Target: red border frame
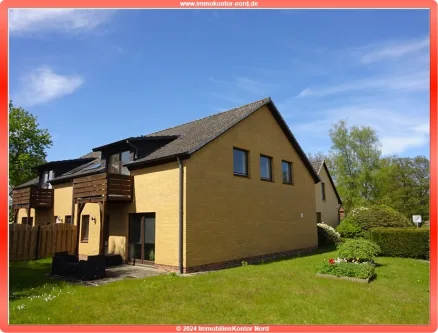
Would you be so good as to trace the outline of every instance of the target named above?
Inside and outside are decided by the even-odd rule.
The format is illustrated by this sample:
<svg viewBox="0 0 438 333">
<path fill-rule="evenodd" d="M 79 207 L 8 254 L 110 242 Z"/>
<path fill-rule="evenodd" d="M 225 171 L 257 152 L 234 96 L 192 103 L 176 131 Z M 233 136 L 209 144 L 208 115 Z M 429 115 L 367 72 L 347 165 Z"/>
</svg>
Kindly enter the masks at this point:
<svg viewBox="0 0 438 333">
<path fill-rule="evenodd" d="M 148 1 L 134 0 L 110 1 L 103 3 L 98 0 L 65 0 L 61 3 L 56 0 L 42 0 L 38 1 L 24 0 L 5 0 L 0 5 L 0 78 L 1 86 L 0 99 L 4 106 L 0 112 L 0 160 L 0 184 L 6 190 L 0 192 L 0 202 L 5 203 L 0 208 L 0 215 L 3 222 L 0 225 L 0 329 L 5 332 L 97 332 L 101 331 L 112 332 L 177 332 L 177 326 L 167 325 L 139 326 L 127 325 L 8 325 L 8 227 L 6 222 L 8 218 L 8 210 L 7 206 L 8 198 L 8 115 L 7 111 L 8 99 L 8 26 L 7 21 L 9 8 L 181 8 L 179 0 Z M 310 1 L 302 0 L 258 0 L 258 8 L 422 8 L 430 10 L 430 138 L 431 183 L 430 194 L 430 229 L 431 233 L 430 254 L 430 325 L 387 325 L 327 326 L 313 325 L 303 326 L 270 325 L 270 332 L 285 332 L 289 331 L 304 332 L 431 332 L 437 331 L 437 231 L 436 227 L 437 215 L 437 190 L 438 186 L 437 169 L 438 157 L 437 132 L 437 3 L 432 0 L 367 0 L 358 1 L 336 0 L 331 1 L 317 0 Z M 238 326 L 252 326 L 250 325 L 234 325 Z M 193 9 L 202 7 L 190 7 Z M 207 7 L 211 9 L 216 7 Z"/>
</svg>

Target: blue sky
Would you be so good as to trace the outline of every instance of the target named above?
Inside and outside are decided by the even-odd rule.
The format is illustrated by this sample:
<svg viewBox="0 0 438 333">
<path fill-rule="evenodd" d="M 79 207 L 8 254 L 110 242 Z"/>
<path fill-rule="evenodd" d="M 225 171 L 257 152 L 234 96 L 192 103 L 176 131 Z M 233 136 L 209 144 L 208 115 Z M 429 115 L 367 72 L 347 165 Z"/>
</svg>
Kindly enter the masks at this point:
<svg viewBox="0 0 438 333">
<path fill-rule="evenodd" d="M 330 147 L 328 132 L 332 124 L 347 118 L 349 125 L 367 125 L 376 129 L 381 140 L 383 153 L 405 156 L 429 155 L 429 14 L 427 10 L 113 10 L 38 10 L 11 10 L 9 17 L 10 33 L 10 96 L 16 104 L 38 116 L 41 127 L 47 128 L 53 137 L 54 145 L 48 152 L 48 160 L 75 158 L 89 152 L 94 147 L 128 137 L 142 135 L 203 117 L 266 97 L 271 96 L 306 153 L 327 152 Z"/>
</svg>

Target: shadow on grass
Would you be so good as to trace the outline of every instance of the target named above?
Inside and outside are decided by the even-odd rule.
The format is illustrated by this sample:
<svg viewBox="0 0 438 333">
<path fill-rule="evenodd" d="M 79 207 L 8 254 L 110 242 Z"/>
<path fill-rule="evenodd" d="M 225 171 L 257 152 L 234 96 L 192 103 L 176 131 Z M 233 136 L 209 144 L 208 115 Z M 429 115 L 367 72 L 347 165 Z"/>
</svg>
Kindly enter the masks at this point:
<svg viewBox="0 0 438 333">
<path fill-rule="evenodd" d="M 28 297 L 39 293 L 38 288 L 45 286 L 58 286 L 64 283 L 63 281 L 56 279 L 52 279 L 48 274 L 51 270 L 51 259 L 43 259 L 43 260 L 24 262 L 18 262 L 10 263 L 9 270 L 9 300 L 15 300 L 24 297 Z"/>
<path fill-rule="evenodd" d="M 268 264 L 276 262 L 279 262 L 296 258 L 302 258 L 325 253 L 335 251 L 337 247 L 333 244 L 334 245 L 325 245 L 313 250 L 314 251 L 298 254 L 300 253 L 293 255 L 289 256 L 275 259 L 267 259 L 259 262 L 251 263 L 251 265 L 261 265 Z"/>
</svg>

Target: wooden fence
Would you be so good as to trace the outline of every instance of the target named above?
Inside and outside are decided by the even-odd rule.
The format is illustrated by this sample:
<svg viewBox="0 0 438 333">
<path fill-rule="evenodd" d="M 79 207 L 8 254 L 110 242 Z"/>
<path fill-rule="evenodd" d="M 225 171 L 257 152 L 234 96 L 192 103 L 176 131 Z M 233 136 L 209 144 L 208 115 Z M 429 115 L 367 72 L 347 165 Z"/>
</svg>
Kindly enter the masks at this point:
<svg viewBox="0 0 438 333">
<path fill-rule="evenodd" d="M 9 225 L 9 261 L 16 261 L 35 260 L 41 258 L 53 256 L 54 252 L 67 251 L 71 254 L 74 254 L 76 243 L 76 237 L 77 227 L 71 224 L 59 223 L 41 226 L 32 226 L 14 223 Z"/>
</svg>

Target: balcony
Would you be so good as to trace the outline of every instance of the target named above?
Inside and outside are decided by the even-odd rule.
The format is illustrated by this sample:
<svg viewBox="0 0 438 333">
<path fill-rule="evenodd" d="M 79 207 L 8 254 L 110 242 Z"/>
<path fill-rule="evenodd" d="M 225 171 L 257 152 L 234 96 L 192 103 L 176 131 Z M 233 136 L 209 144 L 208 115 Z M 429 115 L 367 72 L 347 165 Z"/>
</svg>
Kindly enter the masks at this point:
<svg viewBox="0 0 438 333">
<path fill-rule="evenodd" d="M 29 206 L 32 208 L 37 208 L 44 207 L 49 208 L 53 206 L 53 189 L 41 189 L 37 187 L 33 186 L 27 188 L 14 190 L 12 195 L 13 205 L 15 207 L 25 207 Z"/>
<path fill-rule="evenodd" d="M 134 180 L 132 176 L 108 173 L 99 174 L 73 179 L 73 199 L 77 202 L 108 201 L 132 201 L 133 197 L 133 192 Z"/>
</svg>

